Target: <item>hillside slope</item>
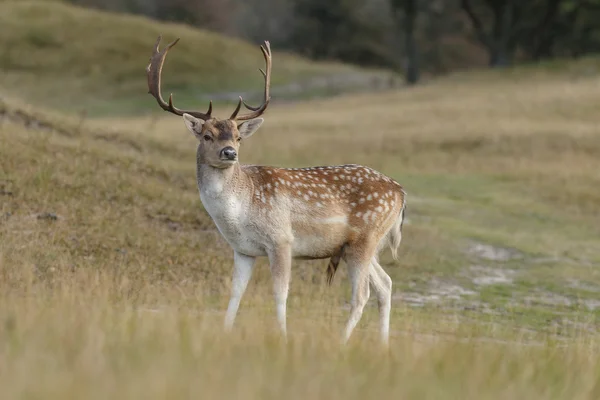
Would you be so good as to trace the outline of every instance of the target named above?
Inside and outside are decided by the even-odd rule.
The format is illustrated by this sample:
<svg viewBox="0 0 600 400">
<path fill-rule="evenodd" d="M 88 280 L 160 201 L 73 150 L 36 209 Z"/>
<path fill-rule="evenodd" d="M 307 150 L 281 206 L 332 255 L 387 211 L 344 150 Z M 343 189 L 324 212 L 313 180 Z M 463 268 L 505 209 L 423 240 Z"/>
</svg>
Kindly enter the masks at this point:
<svg viewBox="0 0 600 400">
<path fill-rule="evenodd" d="M 10 96 L 23 98 L 37 104 L 48 104 L 63 109 L 86 109 L 93 114 L 104 113 L 114 114 L 146 109 L 151 100 L 146 94 L 145 69 L 157 36 L 162 35 L 164 45 L 180 36 L 181 41 L 170 55 L 165 66 L 165 92 L 172 90 L 176 92 L 178 101 L 199 100 L 218 92 L 260 91 L 262 82 L 258 69 L 264 65 L 258 46 L 234 39 L 182 25 L 161 23 L 141 17 L 107 13 L 54 2 L 32 1 L 0 2 L 0 91 Z M 301 84 L 318 77 L 336 77 L 339 86 L 349 89 L 354 85 L 369 85 L 372 77 L 389 75 L 378 72 L 369 72 L 356 68 L 334 63 L 314 63 L 300 57 L 281 53 L 274 49 L 274 67 L 272 79 L 274 89 L 285 84 Z"/>
</svg>

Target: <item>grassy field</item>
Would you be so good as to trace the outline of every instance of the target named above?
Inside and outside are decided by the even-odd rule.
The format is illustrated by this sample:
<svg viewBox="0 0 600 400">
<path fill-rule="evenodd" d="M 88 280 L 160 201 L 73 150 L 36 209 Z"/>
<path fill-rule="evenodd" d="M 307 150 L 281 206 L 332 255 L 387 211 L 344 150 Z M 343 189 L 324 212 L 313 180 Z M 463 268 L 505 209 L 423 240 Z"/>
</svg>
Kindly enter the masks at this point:
<svg viewBox="0 0 600 400">
<path fill-rule="evenodd" d="M 288 345 L 278 342 L 267 264 L 261 261 L 241 310 L 238 332 L 224 337 L 221 329 L 232 256 L 199 203 L 194 174 L 194 141 L 177 117 L 109 118 L 85 120 L 11 103 L 3 104 L 0 131 L 0 305 L 0 387 L 6 398 L 163 397 L 326 398 L 381 396 L 388 398 L 554 398 L 585 399 L 600 396 L 598 317 L 600 282 L 600 139 L 598 135 L 600 78 L 574 79 L 561 75 L 550 78 L 447 80 L 412 90 L 276 106 L 269 111 L 264 127 L 242 150 L 242 161 L 291 166 L 359 162 L 378 168 L 403 183 L 408 191 L 408 218 L 399 262 L 393 264 L 384 252 L 383 264 L 395 280 L 391 349 L 385 354 L 376 348 L 376 307 L 370 305 L 348 349 L 340 350 L 338 340 L 347 312 L 348 290 L 343 269 L 331 289 L 324 286 L 324 262 L 297 262 L 291 290 Z"/>
<path fill-rule="evenodd" d="M 385 252 L 381 263 L 394 279 L 391 347 L 385 352 L 377 346 L 377 306 L 371 301 L 347 349 L 338 343 L 348 312 L 349 290 L 344 267 L 330 289 L 325 284 L 326 261 L 295 262 L 289 304 L 289 343 L 279 341 L 267 264 L 260 260 L 241 308 L 236 331 L 225 336 L 221 324 L 228 298 L 232 254 L 200 204 L 195 181 L 195 141 L 179 118 L 162 113 L 134 76 L 140 58 L 145 67 L 147 46 L 140 42 L 124 85 L 108 93 L 90 77 L 85 90 L 69 92 L 73 83 L 53 60 L 52 75 L 36 70 L 24 82 L 39 73 L 39 87 L 57 88 L 64 79 L 65 88 L 53 103 L 29 86 L 0 100 L 0 397 L 5 398 L 238 398 L 538 399 L 595 399 L 600 397 L 600 183 L 600 76 L 594 72 L 595 60 L 558 67 L 457 75 L 413 89 L 273 105 L 267 113 L 265 125 L 241 149 L 242 162 L 294 167 L 355 162 L 371 166 L 401 181 L 408 193 L 408 213 L 398 263 Z M 7 4 L 11 13 L 35 12 L 31 2 L 0 3 L 0 41 L 6 40 Z M 64 113 L 66 100 L 92 107 L 105 116 L 82 119 L 74 111 Z M 162 29 L 145 20 L 119 16 L 149 31 L 134 40 L 144 41 Z M 275 55 L 274 70 L 284 82 L 286 64 L 292 69 L 297 59 Z M 186 70 L 184 40 L 170 66 L 172 71 Z M 1 88 L 17 88 L 15 77 L 25 70 L 20 66 L 0 79 Z M 172 82 L 199 84 L 190 71 L 172 74 Z M 111 101 L 122 94 L 131 108 L 120 114 Z M 169 27 L 191 40 L 205 34 L 180 27 Z M 248 62 L 254 80 L 261 55 L 253 53 Z M 99 16 L 103 14 L 64 7 L 64 13 Z M 317 66 L 298 61 L 298 67 L 310 71 Z M 221 116 L 232 110 L 220 104 L 216 111 Z M 43 20 L 50 24 L 60 13 Z M 150 115 L 138 114 L 144 105 Z"/>
</svg>

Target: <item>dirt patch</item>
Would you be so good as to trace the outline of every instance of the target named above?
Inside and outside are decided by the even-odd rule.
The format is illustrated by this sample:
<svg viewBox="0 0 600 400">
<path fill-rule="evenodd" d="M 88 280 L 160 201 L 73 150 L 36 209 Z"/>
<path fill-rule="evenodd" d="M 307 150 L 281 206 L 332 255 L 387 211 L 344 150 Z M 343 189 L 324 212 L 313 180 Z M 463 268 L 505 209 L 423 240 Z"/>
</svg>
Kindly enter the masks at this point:
<svg viewBox="0 0 600 400">
<path fill-rule="evenodd" d="M 37 215 L 37 219 L 40 220 L 42 220 L 55 221 L 59 219 L 58 215 L 52 212 L 45 212 Z"/>
<path fill-rule="evenodd" d="M 185 219 L 177 220 L 168 215 L 164 214 L 157 214 L 147 213 L 146 216 L 149 220 L 157 221 L 165 225 L 169 230 L 174 231 L 191 230 L 198 231 L 206 233 L 215 234 L 219 234 L 218 230 L 213 227 L 215 226 L 210 223 L 204 222 L 200 219 Z"/>
<path fill-rule="evenodd" d="M 43 116 L 34 115 L 25 111 L 17 109 L 9 109 L 0 97 L 0 123 L 7 121 L 21 125 L 29 129 L 45 132 L 54 132 L 65 136 L 72 137 L 83 131 L 87 114 L 83 113 L 80 117 L 79 123 L 63 124 L 58 124 Z M 136 151 L 141 152 L 142 148 L 139 143 L 129 139 L 124 135 L 117 131 L 104 131 L 94 130 L 91 134 L 96 139 L 108 142 L 115 142 L 121 145 L 125 145 Z M 0 195 L 3 189 L 0 186 Z M 86 129 L 86 132 L 90 130 Z"/>
<path fill-rule="evenodd" d="M 39 130 L 49 132 L 56 132 L 65 135 L 71 136 L 71 132 L 48 121 L 45 121 L 39 118 L 29 114 L 21 110 L 11 110 L 7 107 L 5 102 L 0 97 L 0 122 L 7 120 L 24 126 L 31 129 Z"/>
<path fill-rule="evenodd" d="M 560 318 L 559 320 L 555 321 L 551 324 L 553 327 L 557 327 L 566 328 L 571 330 L 582 331 L 597 334 L 598 332 L 597 326 L 592 323 L 576 321 L 573 321 L 567 318 Z"/>
<path fill-rule="evenodd" d="M 393 299 L 402 301 L 414 306 L 421 306 L 432 303 L 442 303 L 450 300 L 459 301 L 463 301 L 467 297 L 472 296 L 478 293 L 456 284 L 442 281 L 438 279 L 434 278 L 430 282 L 426 293 L 406 292 L 398 292 L 393 295 Z"/>
<path fill-rule="evenodd" d="M 588 310 L 589 311 L 594 311 L 600 308 L 600 300 L 592 299 L 576 299 L 567 297 L 556 293 L 548 292 L 541 292 L 541 293 L 525 297 L 523 300 L 523 304 L 527 306 L 535 305 L 539 305 L 551 307 L 566 307 L 577 306 Z"/>
<path fill-rule="evenodd" d="M 14 196 L 14 191 L 15 193 L 13 182 L 10 180 L 0 180 L 0 196 L 5 196 L 9 197 Z"/>
<path fill-rule="evenodd" d="M 431 284 L 430 282 L 431 288 L 429 291 L 432 295 L 437 296 L 448 299 L 460 300 L 462 296 L 466 296 L 475 295 L 476 292 L 462 287 L 456 284 L 453 284 L 436 279 L 432 279 Z"/>
<path fill-rule="evenodd" d="M 469 254 L 485 260 L 492 261 L 506 262 L 513 259 L 517 259 L 522 258 L 521 253 L 514 249 L 498 247 L 487 244 L 479 243 L 474 243 L 468 247 L 467 252 Z"/>
<path fill-rule="evenodd" d="M 501 284 L 512 285 L 516 271 L 508 269 L 495 268 L 475 265 L 469 268 L 469 275 L 473 276 L 472 281 L 475 285 L 482 286 Z"/>
<path fill-rule="evenodd" d="M 600 291 L 600 287 L 593 285 L 592 284 L 575 279 L 568 279 L 568 287 L 576 289 L 593 293 L 599 293 Z"/>
<path fill-rule="evenodd" d="M 583 304 L 588 310 L 593 311 L 599 309 L 600 309 L 600 300 L 591 299 L 587 299 L 582 301 Z"/>
<path fill-rule="evenodd" d="M 540 293 L 524 297 L 522 301 L 524 305 L 529 306 L 538 305 L 556 307 L 562 306 L 567 307 L 571 306 L 574 302 L 569 298 L 565 296 L 558 294 L 550 292 L 540 292 Z"/>
</svg>

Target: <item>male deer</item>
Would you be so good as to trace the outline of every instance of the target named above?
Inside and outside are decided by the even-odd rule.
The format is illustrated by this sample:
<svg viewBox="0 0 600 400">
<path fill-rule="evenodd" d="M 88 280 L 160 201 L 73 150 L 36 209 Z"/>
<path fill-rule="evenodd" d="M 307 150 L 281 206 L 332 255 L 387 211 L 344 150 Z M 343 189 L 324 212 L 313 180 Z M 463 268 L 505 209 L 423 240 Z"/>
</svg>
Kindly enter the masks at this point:
<svg viewBox="0 0 600 400">
<path fill-rule="evenodd" d="M 161 94 L 161 73 L 167 52 L 179 41 L 179 38 L 159 52 L 160 36 L 147 69 L 149 93 L 153 95 L 162 109 L 183 117 L 185 124 L 199 142 L 197 149 L 197 183 L 202 203 L 222 235 L 234 250 L 234 265 L 231 295 L 225 318 L 225 329 L 231 330 L 242 297 L 251 276 L 256 257 L 268 256 L 272 276 L 277 318 L 282 334 L 286 337 L 286 307 L 292 259 L 331 259 L 327 270 L 330 283 L 341 259 L 346 262 L 352 287 L 351 313 L 343 336 L 343 343 L 347 341 L 360 318 L 369 296 L 369 283 L 376 294 L 379 308 L 381 340 L 388 343 L 392 280 L 378 262 L 378 254 L 385 244 L 389 245 L 395 258 L 400 241 L 405 209 L 405 192 L 399 183 L 368 167 L 357 165 L 326 166 L 288 169 L 267 166 L 241 165 L 238 161 L 240 142 L 249 138 L 264 123 L 261 117 L 270 103 L 269 93 L 272 59 L 269 41 L 260 46 L 266 62 L 266 71 L 260 70 L 264 77 L 264 101 L 259 107 L 250 107 L 241 97 L 232 115 L 227 119 L 212 117 L 212 101 L 205 113 L 180 110 L 173 105 L 172 94 L 167 104 Z M 242 104 L 250 111 L 245 114 L 239 114 Z"/>
</svg>

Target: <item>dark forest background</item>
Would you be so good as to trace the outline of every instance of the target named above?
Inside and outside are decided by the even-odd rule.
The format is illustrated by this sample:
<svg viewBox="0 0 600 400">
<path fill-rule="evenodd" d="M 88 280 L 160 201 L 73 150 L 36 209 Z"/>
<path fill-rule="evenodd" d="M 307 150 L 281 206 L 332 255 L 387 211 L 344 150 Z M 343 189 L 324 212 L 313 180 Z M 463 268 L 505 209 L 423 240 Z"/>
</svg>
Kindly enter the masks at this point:
<svg viewBox="0 0 600 400">
<path fill-rule="evenodd" d="M 423 74 L 440 74 L 461 68 L 488 66 L 494 68 L 558 58 L 573 58 L 600 52 L 600 0 L 289 0 L 66 0 L 78 5 L 114 11 L 145 15 L 156 19 L 183 23 L 256 42 L 268 39 L 278 48 L 293 51 L 317 60 L 338 60 L 359 65 L 388 68 L 403 72 L 408 83 L 416 83 Z"/>
</svg>

